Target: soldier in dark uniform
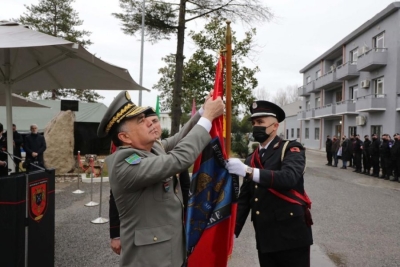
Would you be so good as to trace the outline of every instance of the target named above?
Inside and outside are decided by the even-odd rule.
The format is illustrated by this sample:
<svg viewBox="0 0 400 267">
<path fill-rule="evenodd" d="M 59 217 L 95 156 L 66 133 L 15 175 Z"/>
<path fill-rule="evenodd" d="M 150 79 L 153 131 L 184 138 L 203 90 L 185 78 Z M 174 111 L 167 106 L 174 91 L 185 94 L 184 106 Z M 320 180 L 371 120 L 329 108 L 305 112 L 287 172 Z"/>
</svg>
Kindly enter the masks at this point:
<svg viewBox="0 0 400 267">
<path fill-rule="evenodd" d="M 387 170 L 388 164 L 388 160 L 390 160 L 390 150 L 388 136 L 387 134 L 383 134 L 382 137 L 382 141 L 380 147 L 380 152 L 379 150 L 381 163 L 382 174 L 380 177 L 380 178 L 388 180 L 389 179 Z"/>
<path fill-rule="evenodd" d="M 7 144 L 5 136 L 3 136 L 3 126 L 0 122 L 0 177 L 2 176 L 6 176 L 8 175 L 7 154 L 1 152 L 4 151 L 5 151 L 7 147 Z"/>
<path fill-rule="evenodd" d="M 260 147 L 253 152 L 246 160 L 244 165 L 239 159 L 233 158 L 229 159 L 226 166 L 229 172 L 244 177 L 238 201 L 237 219 L 236 223 L 235 234 L 238 237 L 250 211 L 255 231 L 260 266 L 264 267 L 277 266 L 304 267 L 310 266 L 310 246 L 313 242 L 311 229 L 312 221 L 309 209 L 311 203 L 304 190 L 305 151 L 302 145 L 295 141 L 282 140 L 275 134 L 280 124 L 285 118 L 285 113 L 279 106 L 267 101 L 256 101 L 250 108 L 254 139 L 260 143 Z"/>
<path fill-rule="evenodd" d="M 361 173 L 361 167 L 362 169 L 361 163 L 362 149 L 363 143 L 360 139 L 360 137 L 357 133 L 353 142 L 353 147 L 354 163 L 355 169 L 353 172 Z"/>
<path fill-rule="evenodd" d="M 325 165 L 330 166 L 332 166 L 332 141 L 329 135 L 327 136 L 326 145 L 326 151 L 327 159 L 328 163 Z"/>
<path fill-rule="evenodd" d="M 369 175 L 370 173 L 371 164 L 370 159 L 370 148 L 371 142 L 368 135 L 364 135 L 364 140 L 362 148 L 363 168 L 364 169 L 363 172 L 364 174 Z"/>
<path fill-rule="evenodd" d="M 400 165 L 399 167 L 400 159 L 400 142 L 399 138 L 400 138 L 399 134 L 395 134 L 394 137 L 394 142 L 391 148 L 390 149 L 391 171 L 393 171 L 393 176 L 392 176 L 388 179 L 391 181 L 398 181 L 399 179 L 399 171 Z"/>
<path fill-rule="evenodd" d="M 380 172 L 379 164 L 380 154 L 379 156 L 380 146 L 380 142 L 378 137 L 377 134 L 374 133 L 372 136 L 372 142 L 370 148 L 370 157 L 373 170 L 372 171 L 371 175 L 375 177 L 379 177 L 379 170 Z"/>
</svg>

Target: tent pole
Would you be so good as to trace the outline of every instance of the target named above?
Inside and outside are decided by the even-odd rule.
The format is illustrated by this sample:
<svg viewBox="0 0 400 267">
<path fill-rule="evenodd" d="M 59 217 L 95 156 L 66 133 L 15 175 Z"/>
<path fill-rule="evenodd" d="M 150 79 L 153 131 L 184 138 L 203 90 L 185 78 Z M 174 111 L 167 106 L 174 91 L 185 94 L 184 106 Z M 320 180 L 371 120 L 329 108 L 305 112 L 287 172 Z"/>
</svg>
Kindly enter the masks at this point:
<svg viewBox="0 0 400 267">
<path fill-rule="evenodd" d="M 6 104 L 6 116 L 7 120 L 6 124 L 7 130 L 7 150 L 10 155 L 11 155 L 8 159 L 8 168 L 11 169 L 11 173 L 15 171 L 15 166 L 13 160 L 13 138 L 12 123 L 13 125 L 12 118 L 12 94 L 10 77 L 11 75 L 11 62 L 10 58 L 11 50 L 10 48 L 4 50 L 5 68 L 5 78 L 6 88 L 5 92 Z"/>
</svg>

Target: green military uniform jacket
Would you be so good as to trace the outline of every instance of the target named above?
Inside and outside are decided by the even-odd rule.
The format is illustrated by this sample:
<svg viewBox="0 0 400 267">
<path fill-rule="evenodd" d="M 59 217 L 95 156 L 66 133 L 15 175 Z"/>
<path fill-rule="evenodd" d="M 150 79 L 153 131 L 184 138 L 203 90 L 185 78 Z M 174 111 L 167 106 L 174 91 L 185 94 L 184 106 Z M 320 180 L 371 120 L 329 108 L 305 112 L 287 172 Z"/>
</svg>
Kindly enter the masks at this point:
<svg viewBox="0 0 400 267">
<path fill-rule="evenodd" d="M 155 142 L 151 152 L 136 149 L 129 147 L 121 147 L 113 154 L 105 158 L 109 170 L 111 187 L 120 216 L 121 252 L 120 266 L 149 267 L 180 267 L 186 258 L 184 229 L 183 228 L 183 200 L 180 186 L 175 175 L 190 167 L 204 148 L 212 140 L 209 134 L 201 125 L 195 125 L 201 116 L 197 113 L 176 135 L 160 142 Z"/>
</svg>

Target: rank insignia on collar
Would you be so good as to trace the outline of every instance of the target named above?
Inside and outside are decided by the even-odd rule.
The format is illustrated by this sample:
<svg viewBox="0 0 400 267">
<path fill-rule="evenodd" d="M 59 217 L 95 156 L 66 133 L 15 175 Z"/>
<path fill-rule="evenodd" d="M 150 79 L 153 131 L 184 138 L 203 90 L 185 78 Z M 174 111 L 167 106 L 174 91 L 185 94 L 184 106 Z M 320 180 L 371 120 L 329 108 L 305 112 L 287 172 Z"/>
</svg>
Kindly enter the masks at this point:
<svg viewBox="0 0 400 267">
<path fill-rule="evenodd" d="M 136 153 L 134 154 L 133 154 L 125 159 L 126 162 L 131 165 L 135 165 L 140 163 L 141 159 Z"/>
<path fill-rule="evenodd" d="M 298 152 L 296 153 L 300 152 L 300 149 L 297 147 L 293 147 L 289 149 L 291 150 L 289 151 L 294 152 Z"/>
<path fill-rule="evenodd" d="M 280 143 L 279 141 L 278 143 L 276 143 L 273 147 L 273 149 L 277 149 L 279 147 Z"/>
</svg>

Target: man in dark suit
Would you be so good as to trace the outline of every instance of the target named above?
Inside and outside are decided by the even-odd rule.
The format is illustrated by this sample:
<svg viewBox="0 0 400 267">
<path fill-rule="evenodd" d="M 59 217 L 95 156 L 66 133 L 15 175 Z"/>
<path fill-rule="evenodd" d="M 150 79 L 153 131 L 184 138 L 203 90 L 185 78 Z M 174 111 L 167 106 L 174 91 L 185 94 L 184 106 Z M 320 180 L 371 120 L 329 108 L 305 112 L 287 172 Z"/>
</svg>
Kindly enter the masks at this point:
<svg viewBox="0 0 400 267">
<path fill-rule="evenodd" d="M 354 161 L 353 163 L 355 167 L 355 169 L 353 172 L 361 173 L 362 165 L 362 151 L 363 143 L 360 139 L 360 137 L 358 133 L 355 137 L 355 139 L 353 142 L 353 149 Z"/>
<path fill-rule="evenodd" d="M 364 169 L 363 173 L 367 175 L 369 175 L 370 174 L 371 162 L 370 150 L 371 142 L 368 135 L 364 135 L 364 140 L 362 148 L 363 170 Z"/>
<path fill-rule="evenodd" d="M 0 177 L 3 176 L 7 176 L 8 174 L 7 154 L 1 152 L 4 151 L 5 151 L 7 147 L 7 144 L 5 136 L 3 136 L 3 133 L 4 129 L 2 124 L 0 122 Z"/>
<path fill-rule="evenodd" d="M 305 151 L 302 145 L 295 141 L 282 140 L 275 134 L 280 124 L 285 118 L 285 113 L 279 106 L 267 101 L 256 101 L 250 108 L 254 139 L 260 143 L 260 147 L 247 158 L 244 165 L 239 159 L 230 158 L 227 162 L 226 166 L 229 172 L 244 177 L 239 196 L 235 234 L 238 237 L 250 211 L 255 231 L 260 267 L 282 266 L 293 267 L 310 267 L 310 246 L 313 242 L 311 227 L 312 221 L 309 209 L 311 203 L 304 190 L 304 180 L 303 176 L 306 166 Z"/>
<path fill-rule="evenodd" d="M 28 170 L 35 170 L 36 168 L 29 163 L 32 163 L 39 166 L 44 167 L 44 165 L 43 154 L 46 149 L 46 142 L 44 136 L 38 133 L 38 127 L 35 123 L 30 126 L 31 133 L 25 137 L 24 149 L 26 152 L 26 164 L 25 164 Z"/>
<path fill-rule="evenodd" d="M 110 136 L 118 149 L 105 160 L 109 171 L 110 183 L 119 215 L 120 223 L 121 252 L 120 266 L 182 266 L 186 258 L 185 241 L 183 223 L 183 200 L 180 185 L 175 175 L 189 168 L 211 140 L 210 132 L 212 120 L 223 114 L 224 105 L 220 96 L 214 100 L 208 99 L 203 106 L 176 135 L 160 141 L 154 123 L 143 114 L 150 108 L 136 106 L 131 100 L 128 91 L 122 91 L 112 102 L 99 125 L 98 132 L 99 137 Z"/>
<path fill-rule="evenodd" d="M 21 146 L 23 142 L 23 138 L 22 138 L 21 134 L 19 134 L 16 128 L 16 126 L 14 123 L 12 127 L 13 131 L 13 155 L 17 157 L 14 158 L 15 168 L 15 172 L 18 173 L 20 169 L 20 167 L 19 165 L 21 161 L 20 159 L 21 157 Z"/>
</svg>

